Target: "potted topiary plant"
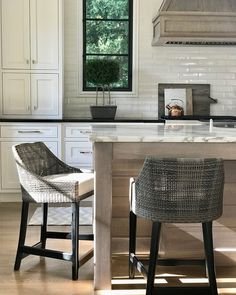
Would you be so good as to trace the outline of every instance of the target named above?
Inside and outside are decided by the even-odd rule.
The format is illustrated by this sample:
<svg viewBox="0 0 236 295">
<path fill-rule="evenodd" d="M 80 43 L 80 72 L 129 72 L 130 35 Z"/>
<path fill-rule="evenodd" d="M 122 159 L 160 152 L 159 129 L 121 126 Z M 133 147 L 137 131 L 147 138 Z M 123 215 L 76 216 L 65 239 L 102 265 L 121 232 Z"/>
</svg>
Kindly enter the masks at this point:
<svg viewBox="0 0 236 295">
<path fill-rule="evenodd" d="M 90 106 L 90 111 L 93 119 L 114 119 L 115 117 L 117 106 L 111 104 L 111 92 L 112 84 L 118 81 L 120 73 L 120 68 L 119 64 L 116 60 L 102 59 L 91 59 L 86 62 L 85 69 L 85 77 L 86 81 L 93 84 L 96 88 L 96 105 Z M 99 105 L 98 100 L 98 96 L 99 90 L 102 90 L 102 105 Z M 106 90 L 108 93 L 108 99 L 105 98 Z"/>
</svg>

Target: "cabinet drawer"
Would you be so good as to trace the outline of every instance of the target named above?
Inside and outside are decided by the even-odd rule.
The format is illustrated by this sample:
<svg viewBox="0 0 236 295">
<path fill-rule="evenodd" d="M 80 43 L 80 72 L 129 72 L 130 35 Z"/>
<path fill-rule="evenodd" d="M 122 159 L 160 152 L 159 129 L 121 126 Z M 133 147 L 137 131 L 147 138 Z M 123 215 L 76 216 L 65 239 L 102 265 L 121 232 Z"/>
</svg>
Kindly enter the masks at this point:
<svg viewBox="0 0 236 295">
<path fill-rule="evenodd" d="M 89 136 L 91 133 L 91 127 L 89 126 L 66 126 L 65 129 L 65 137 L 68 138 L 74 138 L 83 139 L 83 141 L 89 141 Z"/>
<path fill-rule="evenodd" d="M 88 167 L 91 167 L 92 165 L 92 158 L 93 160 L 92 151 L 92 144 L 88 142 L 65 142 L 65 152 L 66 150 L 65 158 L 67 163 L 76 165 L 80 165 Z"/>
<path fill-rule="evenodd" d="M 57 138 L 58 136 L 58 127 L 56 126 L 31 126 L 33 125 L 27 126 L 23 125 L 21 126 L 2 126 L 1 129 L 1 136 L 7 138 L 15 137 L 16 138 L 49 138 Z"/>
</svg>

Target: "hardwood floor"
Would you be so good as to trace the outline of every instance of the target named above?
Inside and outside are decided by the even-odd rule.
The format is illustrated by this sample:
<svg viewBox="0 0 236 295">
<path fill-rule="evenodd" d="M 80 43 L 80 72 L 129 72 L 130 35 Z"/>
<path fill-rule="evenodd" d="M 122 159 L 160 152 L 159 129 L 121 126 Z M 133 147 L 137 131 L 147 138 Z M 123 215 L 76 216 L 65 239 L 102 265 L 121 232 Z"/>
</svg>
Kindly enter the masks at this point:
<svg viewBox="0 0 236 295">
<path fill-rule="evenodd" d="M 71 281 L 71 264 L 67 262 L 53 259 L 30 256 L 23 260 L 20 270 L 16 272 L 13 271 L 18 236 L 20 216 L 20 204 L 12 203 L 0 203 L 0 294 L 9 295 L 39 295 L 72 295 L 76 294 L 81 295 L 90 295 L 95 294 L 93 290 L 93 261 L 91 260 L 80 268 L 80 279 L 77 281 Z M 113 272 L 113 290 L 110 294 L 125 295 L 133 294 L 138 295 L 144 294 L 144 280 L 127 280 L 127 257 L 116 256 L 112 258 L 114 263 Z M 166 279 L 159 277 L 163 281 L 158 281 L 164 285 L 182 285 L 191 286 L 196 284 L 194 278 L 198 278 L 197 286 L 202 283 L 201 278 L 205 277 L 202 268 L 195 267 L 189 268 L 166 268 L 160 267 L 158 271 L 158 275 L 168 274 Z M 236 267 L 229 267 L 225 268 L 218 268 L 217 271 L 219 294 L 225 295 L 230 294 L 236 294 Z M 70 251 L 70 241 L 53 240 L 48 242 L 48 247 L 68 251 Z M 27 237 L 27 241 L 30 245 L 38 240 L 39 226 L 30 226 Z M 85 251 L 86 247 L 91 247 L 91 242 L 81 242 L 81 252 Z M 107 295 L 109 292 L 96 292 L 100 295 Z M 65 226 L 56 229 L 66 230 Z M 179 279 L 185 279 L 184 283 Z"/>
</svg>

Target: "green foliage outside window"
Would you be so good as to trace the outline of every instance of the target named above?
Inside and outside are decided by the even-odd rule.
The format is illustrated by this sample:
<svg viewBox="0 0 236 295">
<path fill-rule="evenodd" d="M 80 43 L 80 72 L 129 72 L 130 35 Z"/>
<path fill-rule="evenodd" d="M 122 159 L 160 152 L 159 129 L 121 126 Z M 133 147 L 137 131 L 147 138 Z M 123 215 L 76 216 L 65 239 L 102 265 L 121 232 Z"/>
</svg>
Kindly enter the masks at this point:
<svg viewBox="0 0 236 295">
<path fill-rule="evenodd" d="M 116 60 L 120 66 L 120 80 L 112 85 L 114 90 L 122 90 L 126 91 L 131 90 L 132 85 L 132 17 L 131 0 L 83 0 L 84 6 L 84 67 L 87 60 L 96 59 L 107 59 Z M 93 90 L 96 86 L 87 82 L 84 74 L 84 90 Z"/>
<path fill-rule="evenodd" d="M 87 9 L 87 18 L 93 18 L 114 19 L 124 19 L 124 18 L 128 19 L 129 17 L 129 9 L 128 7 L 129 1 L 125 0 L 88 0 L 86 1 Z"/>
</svg>

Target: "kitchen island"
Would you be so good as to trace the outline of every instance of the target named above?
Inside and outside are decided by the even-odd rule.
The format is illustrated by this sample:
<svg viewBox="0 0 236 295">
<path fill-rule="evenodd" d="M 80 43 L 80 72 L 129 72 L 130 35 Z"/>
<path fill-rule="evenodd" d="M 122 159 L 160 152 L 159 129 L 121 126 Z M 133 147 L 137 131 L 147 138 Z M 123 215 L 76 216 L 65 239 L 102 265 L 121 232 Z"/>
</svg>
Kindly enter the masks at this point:
<svg viewBox="0 0 236 295">
<path fill-rule="evenodd" d="M 222 157 L 225 161 L 226 182 L 224 196 L 224 214 L 217 224 L 215 245 L 218 249 L 216 255 L 216 264 L 231 264 L 236 265 L 236 251 L 232 250 L 229 255 L 227 247 L 231 249 L 236 247 L 236 218 L 234 218 L 236 203 L 234 196 L 236 192 L 236 129 L 210 126 L 206 123 L 196 122 L 172 122 L 165 124 L 130 124 L 120 125 L 106 124 L 92 127 L 92 133 L 90 138 L 94 143 L 94 154 L 96 178 L 95 183 L 95 283 L 95 290 L 111 290 L 112 268 L 112 253 L 128 253 L 128 192 L 129 177 L 136 176 L 141 169 L 145 156 L 152 155 L 163 157 Z M 162 252 L 174 256 L 183 254 L 183 245 L 177 246 L 176 252 L 169 251 L 176 242 L 174 238 L 180 238 L 184 244 L 190 246 L 189 257 L 201 248 L 201 239 L 198 235 L 198 229 L 193 226 L 176 228 L 169 226 L 168 231 L 168 237 L 163 239 Z M 144 222 L 140 227 L 145 234 L 140 233 L 140 239 L 143 243 L 142 248 L 149 249 L 146 242 L 149 232 L 148 225 Z M 194 236 L 194 242 L 189 238 Z M 119 240 L 124 241 L 119 245 Z M 184 250 L 185 255 L 188 250 Z"/>
</svg>

